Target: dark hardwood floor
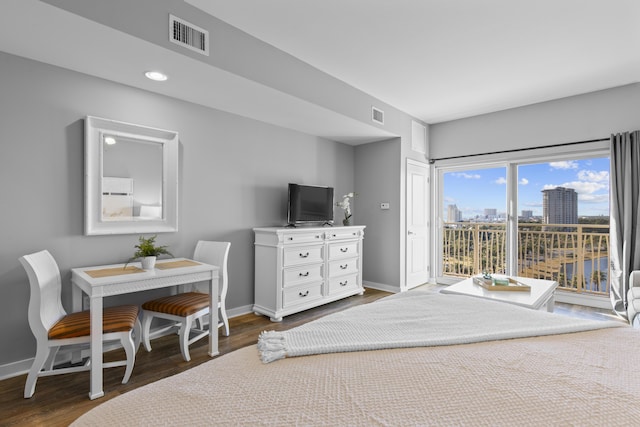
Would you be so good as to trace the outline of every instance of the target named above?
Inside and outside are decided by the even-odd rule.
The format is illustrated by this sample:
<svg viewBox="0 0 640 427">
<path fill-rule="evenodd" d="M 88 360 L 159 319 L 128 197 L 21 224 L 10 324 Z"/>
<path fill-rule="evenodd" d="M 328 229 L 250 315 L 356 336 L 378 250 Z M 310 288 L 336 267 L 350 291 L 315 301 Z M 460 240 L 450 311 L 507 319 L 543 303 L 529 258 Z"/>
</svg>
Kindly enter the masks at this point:
<svg viewBox="0 0 640 427">
<path fill-rule="evenodd" d="M 0 381 L 0 426 L 66 426 L 92 408 L 114 397 L 158 380 L 184 371 L 212 359 L 206 353 L 206 338 L 190 346 L 192 361 L 186 362 L 182 359 L 176 334 L 152 340 L 153 351 L 147 353 L 142 346 L 138 351 L 133 373 L 128 384 L 120 384 L 125 368 L 112 368 L 104 371 L 104 397 L 93 401 L 88 399 L 89 383 L 89 373 L 85 372 L 48 377 L 38 378 L 35 395 L 30 399 L 23 399 L 23 391 L 26 375 L 16 377 Z M 263 316 L 257 316 L 252 313 L 230 319 L 231 337 L 219 336 L 219 348 L 221 356 L 243 347 L 255 344 L 260 333 L 265 330 L 285 330 L 350 307 L 371 302 L 391 294 L 382 291 L 367 289 L 364 295 L 352 297 L 286 317 L 281 323 L 273 323 Z M 609 311 L 556 303 L 556 312 L 568 315 L 601 319 L 612 318 Z M 105 354 L 105 360 L 116 360 L 125 357 L 121 349 Z M 429 292 L 437 292 L 442 287 L 427 285 L 424 289 Z"/>
</svg>

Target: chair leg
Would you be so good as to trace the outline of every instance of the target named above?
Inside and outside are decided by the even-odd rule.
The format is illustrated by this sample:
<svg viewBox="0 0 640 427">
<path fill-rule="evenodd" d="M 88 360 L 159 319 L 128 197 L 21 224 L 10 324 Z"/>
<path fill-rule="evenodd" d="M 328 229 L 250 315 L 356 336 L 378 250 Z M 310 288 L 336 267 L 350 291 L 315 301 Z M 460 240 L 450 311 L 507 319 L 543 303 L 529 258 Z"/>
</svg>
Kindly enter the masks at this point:
<svg viewBox="0 0 640 427">
<path fill-rule="evenodd" d="M 130 378 L 135 362 L 135 356 L 137 348 L 134 343 L 134 339 L 132 335 L 133 330 L 128 333 L 123 333 L 121 336 L 121 343 L 126 355 L 127 362 L 124 376 L 121 384 L 126 384 Z"/>
<path fill-rule="evenodd" d="M 189 346 L 190 332 L 192 324 L 192 319 L 187 316 L 181 324 L 179 332 L 180 347 L 183 358 L 186 362 L 190 361 Z"/>
<path fill-rule="evenodd" d="M 140 345 L 142 338 L 142 330 L 141 323 L 139 319 L 136 319 L 136 323 L 135 323 L 133 331 L 134 337 L 134 349 L 136 353 Z"/>
<path fill-rule="evenodd" d="M 143 311 L 142 331 L 141 335 L 142 341 L 147 352 L 151 352 L 150 337 L 149 339 L 150 331 L 150 327 L 152 322 L 153 316 L 145 311 L 144 313 Z"/>
<path fill-rule="evenodd" d="M 26 380 L 24 392 L 24 398 L 31 398 L 35 392 L 35 388 L 36 384 L 39 374 L 48 358 L 50 351 L 49 347 L 45 344 L 44 345 L 38 344 L 36 355 L 33 362 L 32 366 L 30 369 Z"/>
<path fill-rule="evenodd" d="M 53 370 L 55 359 L 57 354 L 60 347 L 58 346 L 54 346 L 56 347 L 49 347 L 49 354 L 46 361 L 44 365 L 44 369 L 47 370 Z"/>
<path fill-rule="evenodd" d="M 229 325 L 229 321 L 226 313 L 225 302 L 221 300 L 220 305 L 220 313 L 224 327 L 224 333 L 225 337 L 230 335 Z"/>
</svg>

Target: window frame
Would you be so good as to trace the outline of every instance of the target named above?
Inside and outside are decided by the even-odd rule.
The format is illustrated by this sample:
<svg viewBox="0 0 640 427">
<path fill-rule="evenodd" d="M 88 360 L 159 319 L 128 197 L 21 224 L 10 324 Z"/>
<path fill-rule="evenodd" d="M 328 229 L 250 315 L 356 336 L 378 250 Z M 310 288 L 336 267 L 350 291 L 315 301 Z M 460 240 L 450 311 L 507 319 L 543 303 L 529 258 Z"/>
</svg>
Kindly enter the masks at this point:
<svg viewBox="0 0 640 427">
<path fill-rule="evenodd" d="M 506 199 L 507 219 L 506 223 L 507 243 L 507 274 L 514 276 L 517 272 L 518 186 L 518 166 L 564 160 L 582 160 L 592 158 L 610 157 L 610 144 L 608 140 L 591 142 L 571 145 L 561 145 L 554 147 L 535 148 L 490 154 L 481 154 L 441 160 L 435 160 L 432 169 L 432 191 L 434 204 L 432 214 L 436 225 L 433 229 L 431 244 L 431 265 L 435 267 L 433 273 L 436 282 L 440 284 L 453 284 L 461 279 L 443 275 L 442 242 L 442 230 L 445 219 L 443 215 L 444 204 L 443 195 L 444 187 L 443 177 L 445 173 L 465 171 L 470 169 L 505 168 L 507 184 L 506 193 Z"/>
</svg>

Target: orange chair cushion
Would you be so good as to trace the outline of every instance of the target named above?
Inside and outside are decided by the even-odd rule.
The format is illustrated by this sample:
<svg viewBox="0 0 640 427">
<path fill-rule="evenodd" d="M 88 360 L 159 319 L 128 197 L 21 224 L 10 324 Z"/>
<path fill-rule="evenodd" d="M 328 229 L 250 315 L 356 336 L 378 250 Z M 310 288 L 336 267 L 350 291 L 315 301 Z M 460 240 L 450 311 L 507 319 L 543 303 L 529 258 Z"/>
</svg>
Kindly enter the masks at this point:
<svg viewBox="0 0 640 427">
<path fill-rule="evenodd" d="M 68 314 L 61 319 L 49 330 L 48 335 L 49 339 L 60 339 L 80 337 L 90 335 L 90 310 Z M 139 312 L 138 306 L 132 305 L 124 305 L 120 306 L 103 308 L 103 333 L 130 331 L 134 328 Z"/>
<path fill-rule="evenodd" d="M 185 317 L 197 312 L 209 306 L 209 295 L 207 294 L 196 292 L 188 292 L 160 298 L 146 302 L 142 306 L 143 309 L 149 311 L 169 314 L 177 316 Z"/>
</svg>

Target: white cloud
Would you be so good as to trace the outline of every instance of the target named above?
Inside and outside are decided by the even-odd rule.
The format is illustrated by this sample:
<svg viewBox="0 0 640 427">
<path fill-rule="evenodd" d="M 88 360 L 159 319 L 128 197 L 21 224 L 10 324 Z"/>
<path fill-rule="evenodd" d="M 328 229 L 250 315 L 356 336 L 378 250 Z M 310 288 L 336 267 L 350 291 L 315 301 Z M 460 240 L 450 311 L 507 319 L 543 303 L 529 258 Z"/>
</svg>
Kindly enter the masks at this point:
<svg viewBox="0 0 640 427">
<path fill-rule="evenodd" d="M 521 185 L 526 185 L 530 182 L 525 178 L 522 178 L 519 183 Z"/>
<path fill-rule="evenodd" d="M 600 182 L 578 181 L 574 181 L 556 185 L 548 184 L 544 185 L 543 189 L 554 189 L 557 187 L 571 188 L 575 190 L 579 195 L 590 194 L 594 193 L 598 191 L 608 189 L 608 182 L 604 183 Z"/>
<path fill-rule="evenodd" d="M 467 179 L 480 179 L 481 177 L 481 175 L 477 174 L 472 174 L 461 172 L 457 172 L 459 173 L 453 173 L 450 175 Z"/>
<path fill-rule="evenodd" d="M 497 184 L 506 184 L 507 181 L 506 180 L 504 177 L 501 177 L 495 180 L 496 185 Z"/>
<path fill-rule="evenodd" d="M 551 162 L 550 161 L 549 166 L 554 169 L 561 169 L 565 170 L 570 169 L 577 169 L 579 166 L 577 162 L 575 161 L 560 161 L 558 162 Z"/>
<path fill-rule="evenodd" d="M 608 203 L 609 201 L 609 195 L 607 194 L 579 194 L 578 198 L 581 202 L 585 203 L 594 204 L 599 204 Z"/>
<path fill-rule="evenodd" d="M 608 184 L 609 178 L 609 171 L 598 171 L 586 170 L 582 170 L 578 172 L 578 179 L 582 181 L 597 182 L 607 182 Z"/>
</svg>

